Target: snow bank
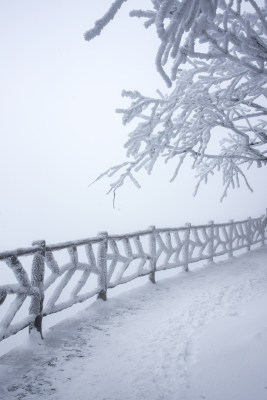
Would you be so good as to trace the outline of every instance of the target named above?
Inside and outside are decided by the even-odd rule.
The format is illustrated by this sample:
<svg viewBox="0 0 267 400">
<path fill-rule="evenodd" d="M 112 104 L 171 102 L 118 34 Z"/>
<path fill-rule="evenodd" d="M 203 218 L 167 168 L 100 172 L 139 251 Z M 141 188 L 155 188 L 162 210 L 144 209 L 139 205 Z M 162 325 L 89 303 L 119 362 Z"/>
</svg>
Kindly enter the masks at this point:
<svg viewBox="0 0 267 400">
<path fill-rule="evenodd" d="M 187 272 L 179 272 L 176 276 L 159 281 L 155 286 L 150 283 L 114 297 L 107 302 L 96 302 L 74 318 L 62 322 L 46 332 L 44 341 L 10 353 L 0 359 L 0 398 L 7 400 L 23 398 L 61 400 L 68 398 L 80 400 L 122 400 L 196 400 L 200 399 L 219 400 L 261 400 L 266 399 L 266 377 L 263 372 L 267 370 L 266 346 L 267 342 L 266 319 L 266 305 L 267 270 L 266 266 L 267 246 L 232 260 L 215 263 Z"/>
</svg>

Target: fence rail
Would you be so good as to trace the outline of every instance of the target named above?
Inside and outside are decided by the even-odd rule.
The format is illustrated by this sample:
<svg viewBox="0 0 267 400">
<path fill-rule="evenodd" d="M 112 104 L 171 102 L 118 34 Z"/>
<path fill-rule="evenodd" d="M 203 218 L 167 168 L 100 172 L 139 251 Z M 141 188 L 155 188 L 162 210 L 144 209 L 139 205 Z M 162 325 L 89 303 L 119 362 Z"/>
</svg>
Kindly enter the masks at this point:
<svg viewBox="0 0 267 400">
<path fill-rule="evenodd" d="M 246 248 L 249 252 L 252 245 L 260 244 L 265 245 L 267 214 L 259 218 L 248 218 L 247 220 L 216 224 L 212 221 L 205 225 L 195 225 L 187 224 L 183 227 L 173 228 L 157 228 L 153 226 L 147 230 L 120 235 L 110 235 L 106 232 L 100 233 L 97 237 L 51 245 L 46 245 L 45 241 L 33 242 L 33 247 L 14 250 L 0 253 L 0 267 L 9 267 L 12 277 L 11 282 L 0 286 L 0 308 L 1 312 L 0 323 L 0 341 L 27 327 L 31 330 L 36 328 L 42 336 L 42 317 L 61 311 L 77 303 L 82 302 L 96 295 L 103 300 L 107 300 L 107 290 L 128 282 L 138 277 L 147 275 L 154 284 L 157 271 L 180 267 L 188 272 L 189 264 L 204 260 L 213 261 L 215 257 L 227 254 L 232 258 L 234 251 Z M 27 302 L 29 303 L 24 314 L 20 311 Z M 7 269 L 1 268 L 0 274 L 4 273 Z"/>
</svg>

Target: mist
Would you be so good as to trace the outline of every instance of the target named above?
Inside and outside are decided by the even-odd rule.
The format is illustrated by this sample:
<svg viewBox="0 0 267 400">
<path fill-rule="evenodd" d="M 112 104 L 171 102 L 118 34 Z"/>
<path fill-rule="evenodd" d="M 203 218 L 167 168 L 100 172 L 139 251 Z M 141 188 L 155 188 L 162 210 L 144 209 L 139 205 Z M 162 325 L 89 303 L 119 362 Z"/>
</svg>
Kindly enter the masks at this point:
<svg viewBox="0 0 267 400">
<path fill-rule="evenodd" d="M 258 216 L 266 211 L 267 188 L 264 167 L 248 170 L 248 178 L 254 190 L 252 194 L 244 185 L 238 190 L 230 190 L 227 198 L 221 204 L 220 199 L 223 190 L 220 175 L 213 177 L 208 184 L 200 188 L 199 194 L 194 198 L 195 172 L 186 164 L 175 183 L 169 184 L 173 169 L 172 164 L 157 164 L 151 176 L 140 174 L 141 190 L 129 183 L 117 191 L 114 208 L 112 195 L 106 195 L 111 181 L 107 178 L 90 185 L 105 169 L 125 161 L 124 145 L 130 128 L 122 126 L 121 115 L 115 113 L 115 109 L 127 107 L 129 102 L 121 97 L 121 90 L 138 90 L 147 95 L 154 95 L 157 87 L 164 93 L 166 89 L 162 80 L 155 69 L 154 60 L 158 44 L 153 30 L 144 28 L 140 20 L 128 17 L 129 11 L 144 4 L 143 0 L 126 3 L 115 19 L 104 31 L 101 36 L 88 43 L 83 38 L 83 34 L 108 8 L 110 1 L 81 0 L 74 2 L 70 0 L 44 1 L 36 0 L 11 0 L 7 2 L 2 1 L 0 18 L 2 62 L 0 66 L 1 74 L 1 120 L 0 176 L 1 182 L 0 213 L 0 251 L 31 245 L 32 240 L 45 240 L 50 243 L 95 236 L 98 232 L 121 233 L 143 229 L 151 225 L 159 227 L 180 226 L 187 222 L 198 224 L 213 220 L 217 222 Z"/>
</svg>

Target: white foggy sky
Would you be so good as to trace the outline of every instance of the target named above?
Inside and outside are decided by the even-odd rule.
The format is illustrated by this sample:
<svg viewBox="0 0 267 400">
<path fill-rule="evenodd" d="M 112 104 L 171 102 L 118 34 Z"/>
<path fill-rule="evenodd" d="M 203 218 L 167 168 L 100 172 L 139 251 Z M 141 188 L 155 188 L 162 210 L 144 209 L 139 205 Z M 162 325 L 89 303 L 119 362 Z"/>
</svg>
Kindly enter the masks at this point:
<svg viewBox="0 0 267 400">
<path fill-rule="evenodd" d="M 266 168 L 251 170 L 248 176 L 254 189 L 253 195 L 244 187 L 238 191 L 230 191 L 227 198 L 222 204 L 219 200 L 222 192 L 221 177 L 217 176 L 193 199 L 194 171 L 184 168 L 180 177 L 172 185 L 168 181 L 172 174 L 171 166 L 157 166 L 151 177 L 141 176 L 142 188 L 138 190 L 130 183 L 117 192 L 116 210 L 112 206 L 112 197 L 105 194 L 109 187 L 108 179 L 87 187 L 99 174 L 109 167 L 124 161 L 124 151 L 122 147 L 130 128 L 122 126 L 121 115 L 115 113 L 115 109 L 126 107 L 129 103 L 120 97 L 121 89 L 135 89 L 152 96 L 157 88 L 167 91 L 154 66 L 154 58 L 158 43 L 152 29 L 145 30 L 140 20 L 127 17 L 129 10 L 149 5 L 149 1 L 139 0 L 129 1 L 100 37 L 89 43 L 84 41 L 83 34 L 108 8 L 111 0 L 45 0 L 0 0 L 0 43 L 1 49 L 0 82 L 1 89 L 0 110 L 1 143 L 0 152 L 0 250 L 30 245 L 32 240 L 46 239 L 49 243 L 94 236 L 100 231 L 107 230 L 111 233 L 119 233 L 146 228 L 150 225 L 163 226 L 178 226 L 188 222 L 196 223 L 244 218 L 263 214 L 267 205 Z"/>
</svg>

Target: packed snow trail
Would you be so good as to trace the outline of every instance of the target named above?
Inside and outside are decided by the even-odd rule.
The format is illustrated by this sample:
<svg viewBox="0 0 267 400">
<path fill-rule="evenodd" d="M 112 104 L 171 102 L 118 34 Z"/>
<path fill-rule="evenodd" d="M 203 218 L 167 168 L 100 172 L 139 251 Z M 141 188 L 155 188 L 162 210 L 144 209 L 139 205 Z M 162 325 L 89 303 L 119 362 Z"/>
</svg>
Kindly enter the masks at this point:
<svg viewBox="0 0 267 400">
<path fill-rule="evenodd" d="M 267 246 L 228 261 L 223 261 L 200 267 L 191 266 L 191 272 L 177 272 L 173 277 L 159 280 L 156 285 L 149 283 L 111 298 L 106 302 L 98 301 L 72 319 L 61 322 L 46 332 L 44 341 L 36 340 L 27 346 L 19 348 L 0 358 L 0 398 L 4 400 L 17 399 L 42 399 L 61 400 L 65 399 L 88 400 L 206 400 L 260 400 L 267 399 L 267 264 Z M 244 362 L 246 349 L 248 359 Z M 232 373 L 227 369 L 232 364 Z"/>
</svg>

